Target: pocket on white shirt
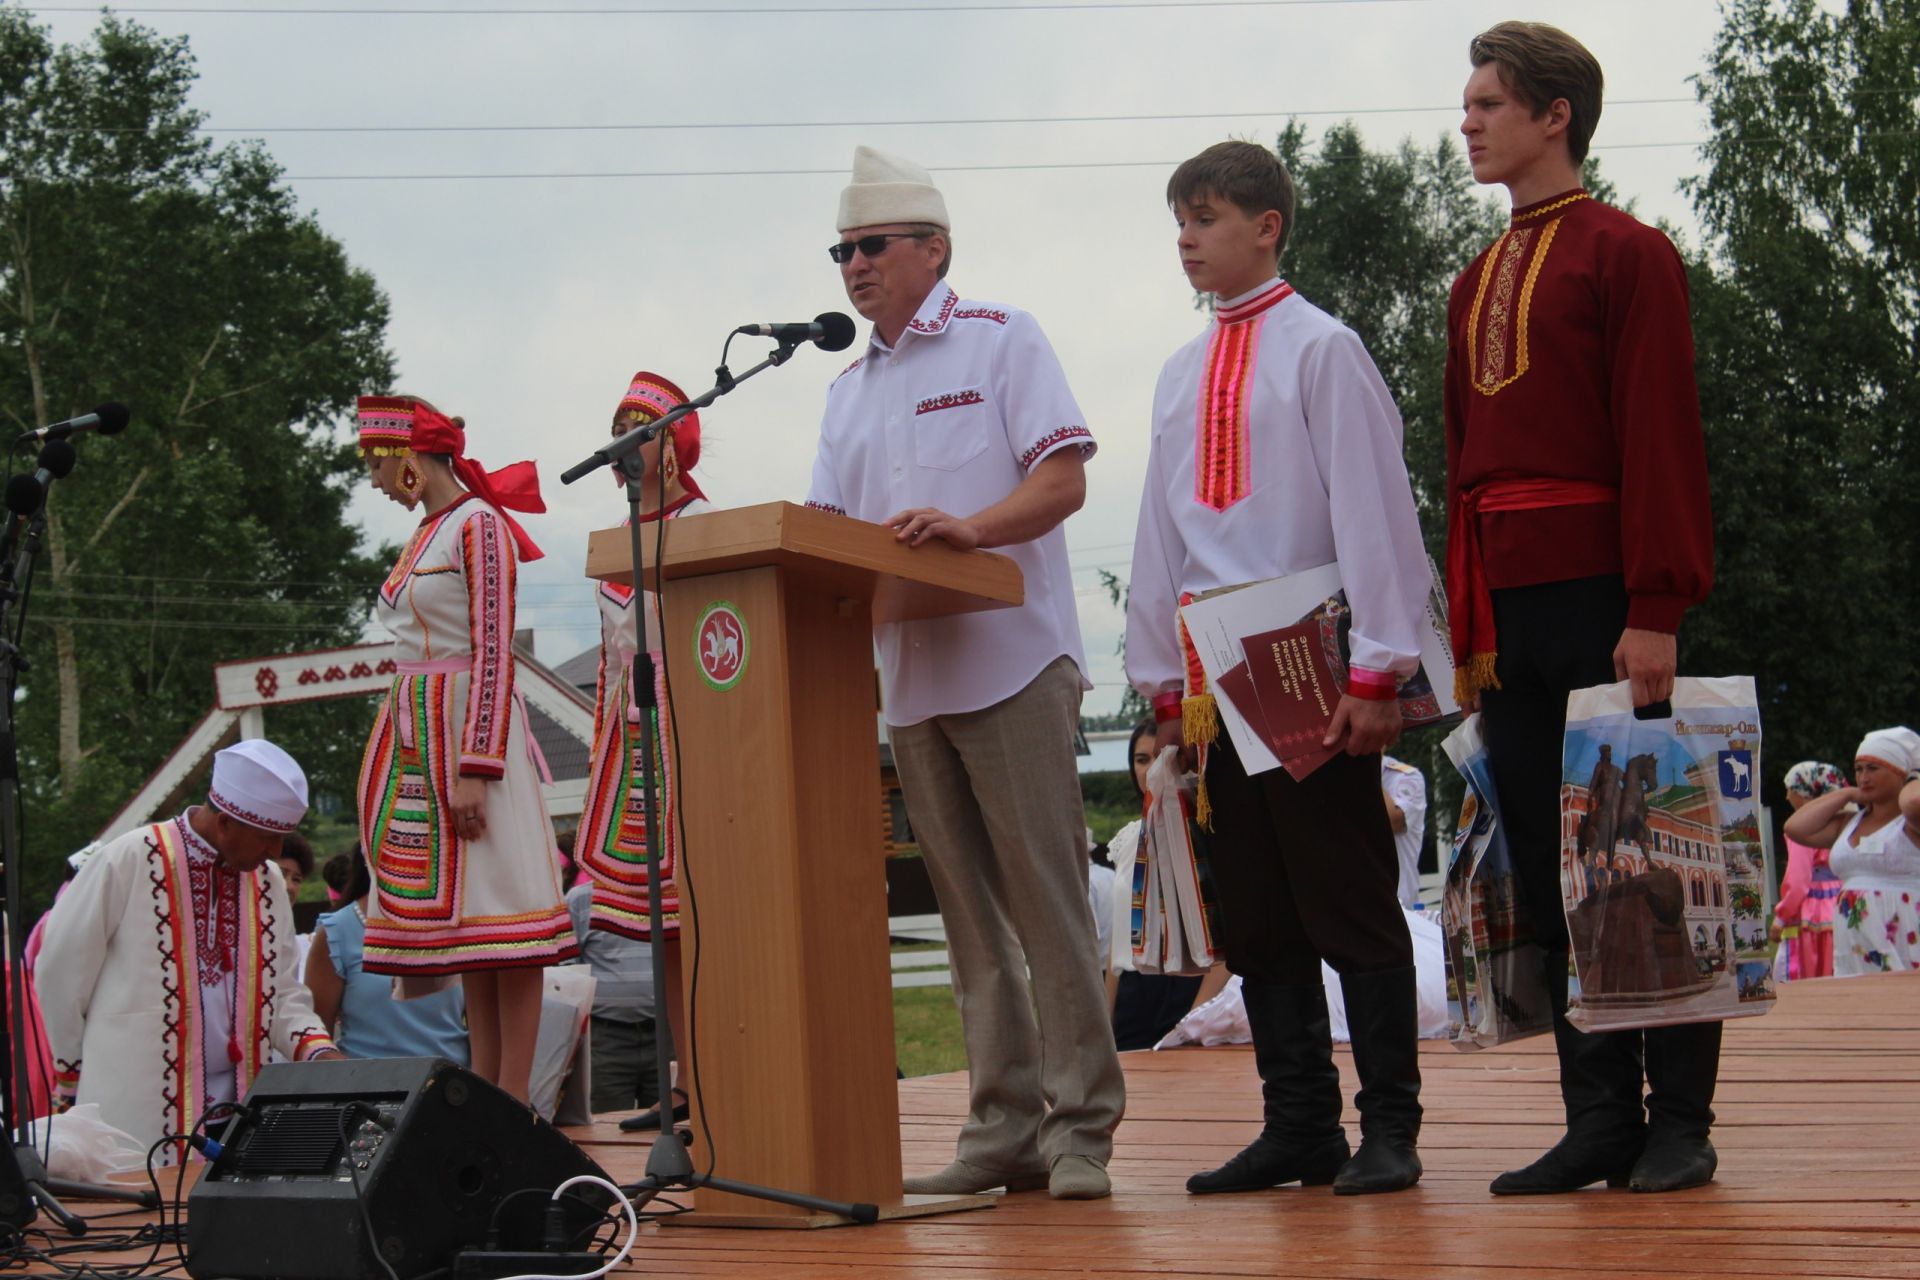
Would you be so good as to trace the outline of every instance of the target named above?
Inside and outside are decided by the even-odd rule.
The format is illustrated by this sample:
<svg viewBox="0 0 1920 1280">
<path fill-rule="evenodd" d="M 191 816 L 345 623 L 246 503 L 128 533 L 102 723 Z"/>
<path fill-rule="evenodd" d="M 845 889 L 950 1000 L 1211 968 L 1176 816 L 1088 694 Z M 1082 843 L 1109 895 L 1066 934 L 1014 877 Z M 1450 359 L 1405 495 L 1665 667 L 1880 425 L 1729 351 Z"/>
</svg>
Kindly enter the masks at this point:
<svg viewBox="0 0 1920 1280">
<path fill-rule="evenodd" d="M 981 386 L 954 389 L 922 399 L 917 403 L 913 423 L 914 457 L 917 465 L 944 471 L 958 470 L 985 452 L 995 427 L 995 416 Z"/>
</svg>

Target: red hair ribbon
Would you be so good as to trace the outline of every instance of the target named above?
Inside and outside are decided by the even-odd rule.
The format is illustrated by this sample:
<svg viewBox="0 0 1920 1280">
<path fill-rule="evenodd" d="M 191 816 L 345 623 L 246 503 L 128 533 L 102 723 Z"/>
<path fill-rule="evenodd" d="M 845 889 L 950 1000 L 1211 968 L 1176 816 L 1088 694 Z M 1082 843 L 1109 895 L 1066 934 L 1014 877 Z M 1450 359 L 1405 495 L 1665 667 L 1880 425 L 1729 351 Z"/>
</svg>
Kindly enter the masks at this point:
<svg viewBox="0 0 1920 1280">
<path fill-rule="evenodd" d="M 499 510 L 516 543 L 519 560 L 527 563 L 545 555 L 508 511 L 545 513 L 546 506 L 540 492 L 536 466 L 532 461 L 520 461 L 490 472 L 465 455 L 466 441 L 464 430 L 441 413 L 417 403 L 410 446 L 415 453 L 451 455 L 454 474 L 466 488 Z"/>
</svg>

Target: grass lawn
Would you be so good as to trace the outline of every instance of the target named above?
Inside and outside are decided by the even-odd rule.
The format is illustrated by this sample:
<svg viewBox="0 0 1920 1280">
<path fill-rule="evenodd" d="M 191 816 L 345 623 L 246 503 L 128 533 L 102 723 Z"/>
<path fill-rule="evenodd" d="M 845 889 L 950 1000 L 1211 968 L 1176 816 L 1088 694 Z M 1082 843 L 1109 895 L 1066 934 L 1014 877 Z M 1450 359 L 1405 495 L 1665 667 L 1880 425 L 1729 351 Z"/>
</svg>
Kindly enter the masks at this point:
<svg viewBox="0 0 1920 1280">
<path fill-rule="evenodd" d="M 950 987 L 897 988 L 893 993 L 897 1062 L 906 1076 L 917 1076 L 964 1070 L 966 1062 L 958 1015 Z"/>
<path fill-rule="evenodd" d="M 966 1063 L 958 1013 L 949 986 L 897 988 L 893 992 L 897 1066 L 908 1076 L 938 1074 L 965 1069 Z M 944 951 L 944 942 L 896 944 L 892 949 L 895 953 Z"/>
</svg>

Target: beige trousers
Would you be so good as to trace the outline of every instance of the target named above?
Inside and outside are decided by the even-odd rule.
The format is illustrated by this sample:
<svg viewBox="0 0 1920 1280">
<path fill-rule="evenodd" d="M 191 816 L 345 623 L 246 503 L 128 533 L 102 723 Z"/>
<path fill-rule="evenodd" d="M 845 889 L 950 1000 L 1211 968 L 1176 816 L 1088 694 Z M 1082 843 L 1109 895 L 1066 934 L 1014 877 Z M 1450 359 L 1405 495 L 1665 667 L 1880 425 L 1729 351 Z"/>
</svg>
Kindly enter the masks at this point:
<svg viewBox="0 0 1920 1280">
<path fill-rule="evenodd" d="M 1079 668 L 1064 655 L 1049 665 L 1022 691 L 989 708 L 888 729 L 913 829 L 926 859 L 943 917 L 969 1064 L 970 1111 L 958 1141 L 957 1157 L 984 1169 L 1010 1173 L 1043 1171 L 1062 1154 L 1107 1160 L 1124 1107 L 1124 1089 L 1105 1001 L 1088 894 L 1088 854 L 1073 741 L 1081 700 Z"/>
</svg>

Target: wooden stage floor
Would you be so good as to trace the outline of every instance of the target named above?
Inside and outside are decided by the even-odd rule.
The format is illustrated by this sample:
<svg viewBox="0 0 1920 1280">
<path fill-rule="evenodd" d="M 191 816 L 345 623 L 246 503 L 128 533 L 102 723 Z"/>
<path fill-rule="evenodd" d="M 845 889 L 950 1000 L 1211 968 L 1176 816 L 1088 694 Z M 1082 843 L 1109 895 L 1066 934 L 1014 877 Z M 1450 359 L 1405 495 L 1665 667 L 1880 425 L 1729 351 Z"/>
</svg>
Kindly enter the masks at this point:
<svg viewBox="0 0 1920 1280">
<path fill-rule="evenodd" d="M 1059 1203 L 1038 1192 L 1006 1197 L 993 1209 L 939 1218 L 800 1232 L 645 1226 L 622 1275 L 840 1280 L 1056 1280 L 1060 1277 L 1330 1277 L 1339 1280 L 1570 1277 L 1792 1277 L 1813 1280 L 1920 1277 L 1920 975 L 1790 984 L 1774 1013 L 1728 1024 L 1717 1105 L 1720 1176 L 1711 1187 L 1656 1197 L 1596 1188 L 1566 1196 L 1497 1200 L 1485 1192 L 1491 1176 L 1529 1160 L 1559 1136 L 1560 1110 L 1548 1040 L 1470 1055 L 1436 1042 L 1423 1045 L 1426 1121 L 1420 1148 L 1427 1172 L 1419 1187 L 1396 1195 L 1336 1199 L 1325 1187 L 1195 1199 L 1182 1191 L 1187 1174 L 1219 1163 L 1253 1136 L 1259 1098 L 1249 1050 L 1240 1047 L 1125 1054 L 1129 1114 L 1117 1137 L 1111 1200 Z M 904 1153 L 910 1172 L 944 1166 L 965 1107 L 964 1077 L 946 1074 L 901 1083 Z M 568 1131 L 618 1179 L 640 1177 L 647 1147 L 604 1123 Z M 1351 1097 L 1351 1055 L 1337 1054 Z M 138 1262 L 122 1253 L 100 1263 Z"/>
<path fill-rule="evenodd" d="M 1393 1195 L 1348 1198 L 1300 1187 L 1240 1196 L 1188 1197 L 1182 1187 L 1188 1173 L 1219 1163 L 1253 1136 L 1259 1098 L 1249 1050 L 1239 1047 L 1124 1054 L 1129 1103 L 1111 1168 L 1116 1194 L 1101 1202 L 1054 1202 L 1041 1192 L 1004 1197 L 995 1209 L 926 1220 L 803 1232 L 646 1227 L 623 1274 L 654 1276 L 776 1276 L 799 1280 L 1225 1276 L 1374 1278 L 1531 1277 L 1920 1277 L 1920 975 L 1790 984 L 1773 1013 L 1728 1024 L 1717 1102 L 1718 1181 L 1695 1191 L 1654 1196 L 1596 1188 L 1575 1195 L 1495 1200 L 1485 1189 L 1493 1175 L 1528 1161 L 1558 1138 L 1561 1114 L 1548 1039 L 1470 1055 L 1436 1042 L 1423 1045 L 1425 1178 L 1416 1189 Z M 909 1172 L 944 1166 L 966 1106 L 963 1075 L 911 1079 L 901 1084 L 904 1152 Z M 645 1150 L 599 1124 L 574 1133 L 617 1177 L 638 1177 Z M 1353 1061 L 1343 1048 L 1337 1054 L 1350 1099 Z"/>
</svg>

